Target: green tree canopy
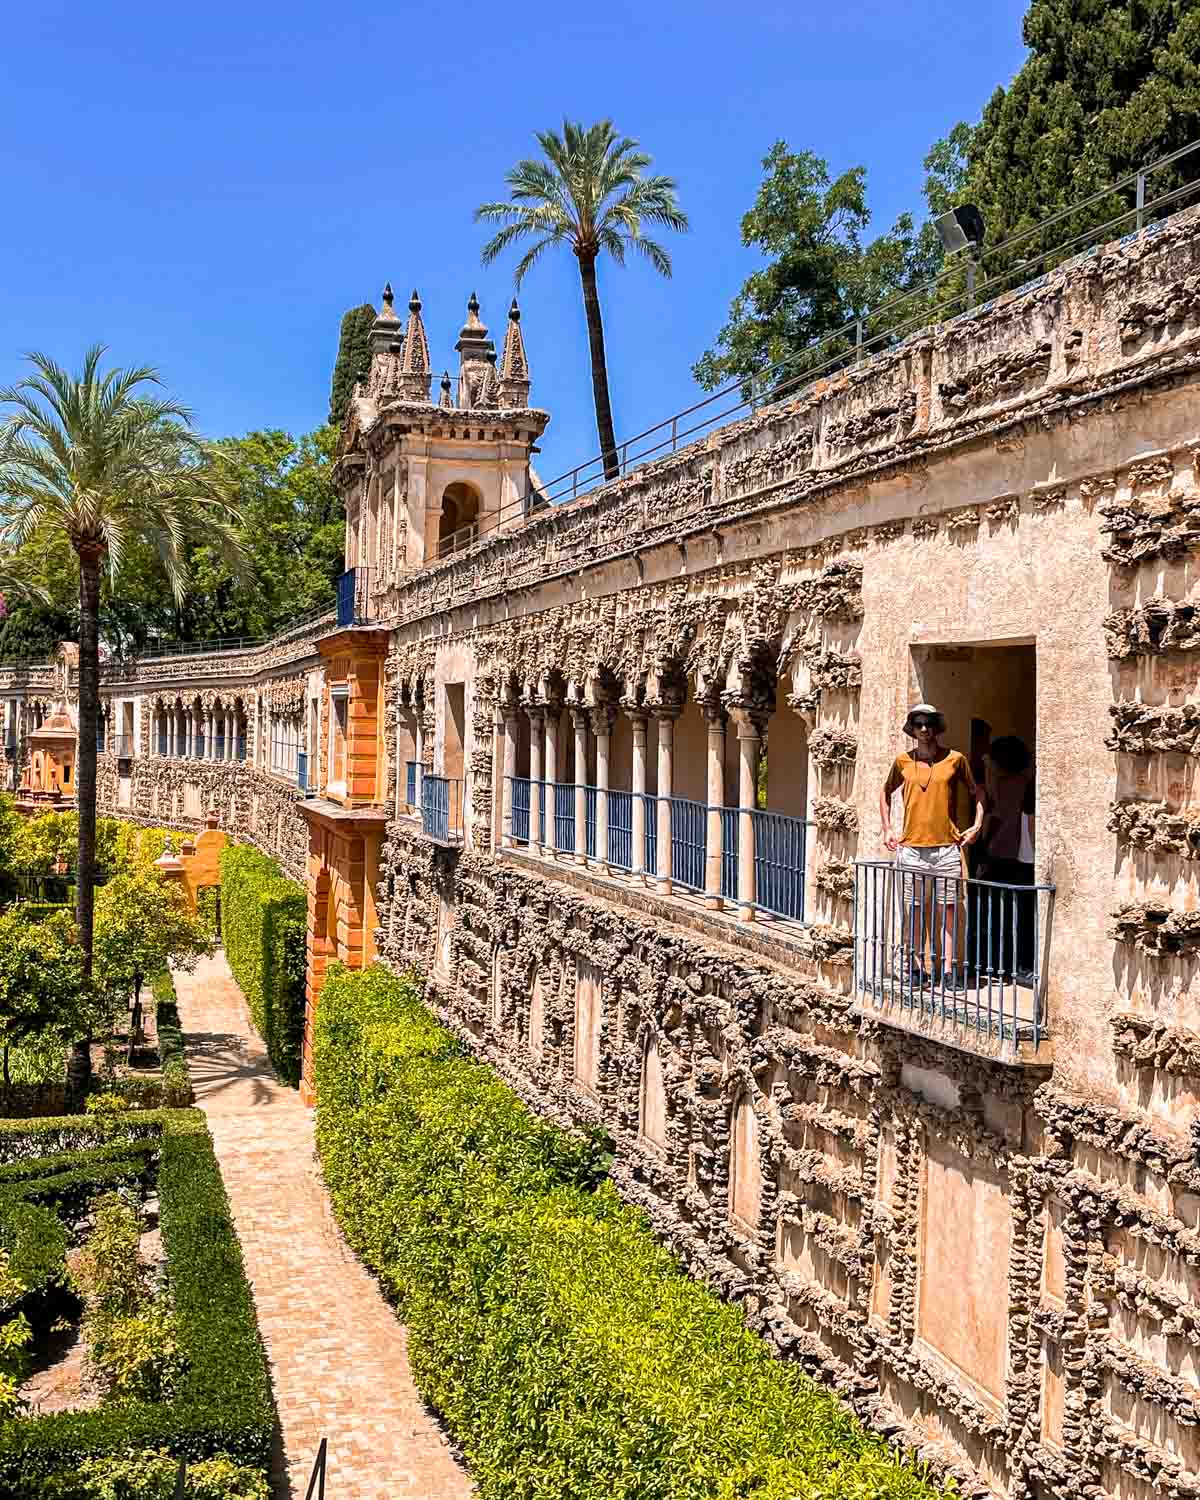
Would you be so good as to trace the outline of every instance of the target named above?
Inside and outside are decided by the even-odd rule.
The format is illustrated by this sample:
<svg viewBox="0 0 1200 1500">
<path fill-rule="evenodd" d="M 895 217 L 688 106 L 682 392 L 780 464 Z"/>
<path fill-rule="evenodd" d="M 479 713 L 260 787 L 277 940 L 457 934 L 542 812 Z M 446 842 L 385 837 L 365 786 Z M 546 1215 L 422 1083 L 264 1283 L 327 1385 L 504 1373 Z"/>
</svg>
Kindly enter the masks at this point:
<svg viewBox="0 0 1200 1500">
<path fill-rule="evenodd" d="M 155 640 L 194 640 L 266 634 L 313 610 L 333 605 L 344 540 L 343 511 L 331 477 L 336 441 L 334 428 L 323 428 L 297 439 L 279 431 L 256 432 L 217 443 L 227 463 L 243 519 L 234 529 L 249 569 L 240 581 L 216 542 L 197 537 L 185 545 L 191 583 L 186 600 L 177 603 L 151 548 L 135 540 L 128 547 L 118 574 L 101 579 L 100 634 L 107 648 L 120 654 L 133 653 Z M 79 638 L 78 567 L 68 540 L 59 533 L 8 550 L 14 564 L 44 590 L 44 598 L 11 598 L 7 616 L 0 624 L 0 659 L 22 656 L 48 660 L 60 641 Z"/>
<path fill-rule="evenodd" d="M 853 333 L 818 351 L 813 346 L 891 298 L 935 274 L 941 260 L 940 242 L 931 230 L 918 231 L 911 215 L 902 215 L 888 233 L 870 241 L 865 238 L 870 219 L 864 167 L 853 167 L 834 178 L 826 161 L 809 151 L 794 151 L 780 139 L 763 160 L 764 178 L 752 207 L 741 220 L 742 243 L 762 251 L 767 263 L 749 276 L 735 297 L 716 343 L 697 363 L 693 372 L 702 386 L 712 390 L 731 380 L 746 379 L 786 360 L 780 380 L 819 366 L 833 354 L 853 348 Z M 937 160 L 927 159 L 931 191 L 942 190 L 946 177 L 953 178 L 956 164 L 948 147 Z"/>
<path fill-rule="evenodd" d="M 82 953 L 72 919 L 68 913 L 55 914 L 38 923 L 30 923 L 18 909 L 0 914 L 0 1041 L 5 1089 L 9 1084 L 9 1049 L 38 1034 L 52 1033 L 65 1043 L 82 1035 L 96 1020 L 93 993 L 85 980 Z"/>
<path fill-rule="evenodd" d="M 94 976 L 98 989 L 115 1001 L 132 995 L 137 1006 L 142 984 L 173 964 L 190 969 L 201 954 L 211 952 L 212 944 L 196 917 L 188 911 L 181 891 L 152 868 L 117 875 L 98 891 L 95 904 Z"/>
<path fill-rule="evenodd" d="M 1032 0 L 1022 26 L 1029 57 L 1007 87 L 997 88 L 975 128 L 955 127 L 965 141 L 965 177 L 954 200 L 975 202 L 984 214 L 991 246 L 1092 195 L 1110 183 L 1200 137 L 1200 3 L 1189 0 Z M 1042 250 L 1062 243 L 1132 205 L 1131 189 L 1055 226 Z M 1200 152 L 1148 180 L 1148 198 L 1200 173 Z"/>
<path fill-rule="evenodd" d="M 342 318 L 338 351 L 331 382 L 329 424 L 341 428 L 355 384 L 366 379 L 370 364 L 370 331 L 376 317 L 376 309 L 371 303 L 364 303 L 347 311 Z"/>
</svg>

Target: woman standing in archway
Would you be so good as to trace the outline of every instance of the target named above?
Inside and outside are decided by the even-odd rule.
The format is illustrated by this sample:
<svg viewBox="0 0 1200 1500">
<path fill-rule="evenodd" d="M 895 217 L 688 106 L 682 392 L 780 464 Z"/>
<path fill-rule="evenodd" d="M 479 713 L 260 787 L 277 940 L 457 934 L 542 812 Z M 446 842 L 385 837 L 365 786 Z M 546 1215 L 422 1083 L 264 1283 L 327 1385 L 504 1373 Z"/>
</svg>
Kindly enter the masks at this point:
<svg viewBox="0 0 1200 1500">
<path fill-rule="evenodd" d="M 984 820 L 984 805 L 965 755 L 941 744 L 946 719 L 933 705 L 921 703 L 910 710 L 902 731 L 916 742 L 912 751 L 898 756 L 882 788 L 879 803 L 882 832 L 886 848 L 895 853 L 902 878 L 904 929 L 902 944 L 918 984 L 925 981 L 921 962 L 927 948 L 935 975 L 941 973 L 947 986 L 961 983 L 956 971 L 959 895 L 965 875 L 962 851 L 978 838 Z M 898 789 L 902 793 L 903 825 L 898 837 L 891 827 L 891 798 Z M 967 823 L 973 807 L 974 821 Z"/>
</svg>

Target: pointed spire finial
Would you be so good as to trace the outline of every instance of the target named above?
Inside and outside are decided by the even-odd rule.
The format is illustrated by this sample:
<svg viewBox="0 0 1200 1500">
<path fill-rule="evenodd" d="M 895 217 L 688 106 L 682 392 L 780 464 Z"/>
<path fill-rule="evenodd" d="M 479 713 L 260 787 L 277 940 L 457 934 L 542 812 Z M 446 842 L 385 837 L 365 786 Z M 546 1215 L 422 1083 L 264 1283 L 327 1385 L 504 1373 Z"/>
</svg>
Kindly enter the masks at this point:
<svg viewBox="0 0 1200 1500">
<path fill-rule="evenodd" d="M 480 307 L 476 292 L 473 290 L 468 301 L 467 307 L 469 312 L 478 314 Z"/>
<path fill-rule="evenodd" d="M 409 304 L 410 315 L 404 337 L 404 345 L 398 384 L 398 388 L 402 399 L 427 403 L 429 399 L 431 373 L 428 344 L 421 316 L 421 302 L 418 291 L 414 288 Z"/>
<path fill-rule="evenodd" d="M 521 326 L 518 302 L 514 296 L 508 315 L 508 321 L 500 366 L 498 404 L 506 408 L 522 408 L 527 406 L 530 392 L 530 375 Z"/>
<path fill-rule="evenodd" d="M 445 371 L 440 384 L 440 392 L 439 404 L 440 408 L 453 409 L 453 402 L 451 396 L 451 381 L 447 370 Z"/>
<path fill-rule="evenodd" d="M 389 312 L 392 310 L 394 298 L 393 290 L 389 279 L 385 284 L 382 294 L 382 300 Z"/>
</svg>

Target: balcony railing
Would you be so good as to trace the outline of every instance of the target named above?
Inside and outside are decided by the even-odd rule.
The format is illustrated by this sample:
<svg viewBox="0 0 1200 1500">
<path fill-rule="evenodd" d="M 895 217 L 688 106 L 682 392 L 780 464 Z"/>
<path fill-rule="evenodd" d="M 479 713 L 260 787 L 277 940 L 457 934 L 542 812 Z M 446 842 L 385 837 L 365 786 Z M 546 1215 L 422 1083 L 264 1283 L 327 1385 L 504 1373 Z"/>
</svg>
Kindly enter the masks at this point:
<svg viewBox="0 0 1200 1500">
<path fill-rule="evenodd" d="M 308 757 L 306 752 L 301 751 L 297 753 L 296 775 L 298 788 L 305 793 L 308 789 Z"/>
<path fill-rule="evenodd" d="M 247 749 L 246 740 L 245 734 L 234 737 L 234 750 L 235 758 L 238 763 L 244 763 L 246 760 Z"/>
<path fill-rule="evenodd" d="M 463 842 L 463 781 L 425 772 L 420 781 L 422 828 L 426 835 L 442 843 L 457 844 Z"/>
<path fill-rule="evenodd" d="M 874 1013 L 889 1012 L 902 1021 L 925 1019 L 960 1025 L 996 1041 L 1037 1043 L 1049 1034 L 1046 1000 L 1048 963 L 1055 891 L 1051 884 L 1020 885 L 936 875 L 900 868 L 896 863 L 857 861 L 855 867 L 855 991 Z"/>
<path fill-rule="evenodd" d="M 374 608 L 371 593 L 373 568 L 359 567 L 344 572 L 337 580 L 337 625 L 342 628 L 369 623 L 374 617 Z"/>
<path fill-rule="evenodd" d="M 406 761 L 405 798 L 406 805 L 409 809 L 415 811 L 418 805 L 418 773 L 419 761 Z"/>
<path fill-rule="evenodd" d="M 597 859 L 601 810 L 607 808 L 606 864 L 615 871 L 669 878 L 675 887 L 697 893 L 708 893 L 708 844 L 711 814 L 718 813 L 722 839 L 718 893 L 724 901 L 793 921 L 805 921 L 805 868 L 808 838 L 806 821 L 776 812 L 713 806 L 679 797 L 670 798 L 670 871 L 659 867 L 658 811 L 661 799 L 657 795 L 511 777 L 509 835 L 513 843 L 543 848 L 552 833 L 554 853 L 576 854 L 578 841 L 577 792 L 583 790 L 586 859 Z M 748 819 L 753 839 L 753 881 L 748 890 L 739 891 L 740 845 L 743 821 Z M 635 809 L 641 804 L 642 848 L 635 850 Z"/>
</svg>

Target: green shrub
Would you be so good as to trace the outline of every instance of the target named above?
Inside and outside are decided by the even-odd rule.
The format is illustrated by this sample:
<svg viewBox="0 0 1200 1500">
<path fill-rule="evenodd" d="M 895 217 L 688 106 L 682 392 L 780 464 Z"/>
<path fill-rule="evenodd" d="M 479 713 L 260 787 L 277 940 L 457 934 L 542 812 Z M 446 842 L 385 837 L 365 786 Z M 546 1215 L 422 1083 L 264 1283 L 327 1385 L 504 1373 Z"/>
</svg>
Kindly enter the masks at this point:
<svg viewBox="0 0 1200 1500">
<path fill-rule="evenodd" d="M 218 913 L 218 900 L 219 888 L 215 886 L 206 886 L 199 889 L 196 897 L 197 917 L 204 932 L 211 938 L 216 939 L 220 938 L 220 923 Z"/>
<path fill-rule="evenodd" d="M 173 1500 L 179 1462 L 163 1449 L 126 1452 L 115 1456 L 87 1460 L 75 1470 L 48 1477 L 29 1492 L 29 1500 Z M 270 1488 L 266 1477 L 258 1470 L 241 1467 L 222 1455 L 186 1466 L 184 1500 L 270 1500 Z"/>
<path fill-rule="evenodd" d="M 230 968 L 248 1002 L 254 1025 L 266 1044 L 270 1059 L 280 1079 L 294 1085 L 299 1082 L 304 1019 L 307 910 L 307 895 L 300 885 L 283 877 L 276 863 L 249 846 L 227 846 L 220 855 L 223 941 Z"/>
<path fill-rule="evenodd" d="M 70 1495 L 70 1489 L 47 1490 L 50 1476 L 63 1476 L 89 1459 L 130 1459 L 131 1450 L 161 1450 L 196 1461 L 222 1455 L 234 1463 L 266 1472 L 273 1424 L 270 1385 L 251 1298 L 225 1192 L 202 1114 L 192 1110 L 148 1112 L 117 1117 L 81 1116 L 26 1122 L 0 1121 L 0 1158 L 11 1163 L 41 1157 L 58 1147 L 74 1152 L 116 1144 L 106 1133 L 115 1131 L 128 1143 L 152 1140 L 160 1153 L 157 1179 L 161 1232 L 174 1313 L 175 1336 L 183 1369 L 171 1402 L 132 1400 L 90 1411 L 69 1411 L 0 1421 L 0 1498 L 41 1494 Z"/>
<path fill-rule="evenodd" d="M 85 1305 L 82 1326 L 89 1364 L 111 1399 L 153 1401 L 170 1396 L 180 1373 L 180 1358 L 169 1302 L 165 1293 L 153 1290 L 150 1268 L 140 1252 L 141 1216 L 137 1209 L 117 1195 L 105 1195 L 95 1204 L 95 1223 L 82 1249 L 72 1260 L 70 1283 Z"/>
<path fill-rule="evenodd" d="M 58 913 L 65 913 L 73 917 L 73 908 L 67 903 L 28 900 L 14 903 L 10 909 L 13 913 L 29 923 L 38 923 Z"/>
<path fill-rule="evenodd" d="M 0 1195 L 8 1185 L 37 1178 L 51 1179 L 55 1176 L 115 1160 L 126 1160 L 138 1154 L 148 1159 L 158 1148 L 158 1139 L 136 1141 L 123 1139 L 91 1146 L 25 1157 L 0 1164 Z"/>
<path fill-rule="evenodd" d="M 327 973 L 316 1022 L 317 1141 L 335 1210 L 351 1242 L 400 1303 L 417 1383 L 461 1443 L 483 1500 L 721 1500 L 835 1497 L 930 1500 L 927 1481 L 793 1365 L 775 1359 L 764 1341 L 746 1329 L 742 1313 L 684 1275 L 639 1213 L 621 1202 L 606 1175 L 602 1143 L 568 1135 L 535 1118 L 484 1065 L 471 1059 L 421 1005 L 415 987 L 376 968 L 354 975 L 336 965 Z"/>
<path fill-rule="evenodd" d="M 124 1095 L 113 1089 L 107 1089 L 90 1095 L 86 1101 L 85 1108 L 87 1113 L 92 1114 L 116 1113 L 133 1107 L 131 1101 Z"/>
<path fill-rule="evenodd" d="M 168 970 L 153 979 L 152 993 L 156 1008 L 156 1027 L 165 1104 L 171 1107 L 181 1107 L 192 1103 L 193 1093 L 184 1045 L 184 1039 L 179 1017 L 173 980 Z"/>
<path fill-rule="evenodd" d="M 56 1213 L 50 1209 L 23 1202 L 5 1204 L 0 1213 L 0 1245 L 9 1255 L 8 1269 L 21 1283 L 26 1293 L 40 1290 L 63 1274 L 69 1239 L 67 1231 Z"/>
</svg>

